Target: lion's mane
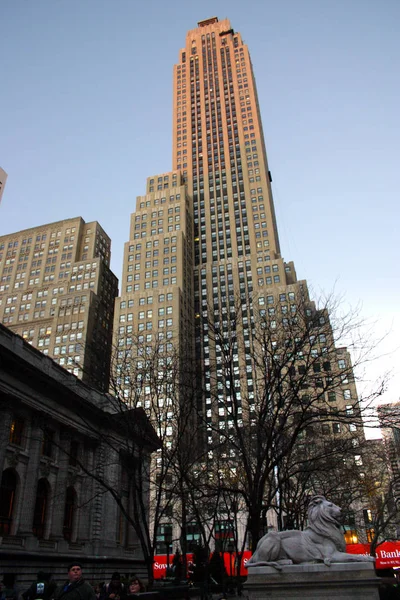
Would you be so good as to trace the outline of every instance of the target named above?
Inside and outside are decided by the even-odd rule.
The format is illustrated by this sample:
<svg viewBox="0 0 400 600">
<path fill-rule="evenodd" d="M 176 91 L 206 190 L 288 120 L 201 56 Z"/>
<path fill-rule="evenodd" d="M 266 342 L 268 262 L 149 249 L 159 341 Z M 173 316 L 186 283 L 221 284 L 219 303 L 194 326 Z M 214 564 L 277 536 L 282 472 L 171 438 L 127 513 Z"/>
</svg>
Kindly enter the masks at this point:
<svg viewBox="0 0 400 600">
<path fill-rule="evenodd" d="M 331 509 L 332 503 L 328 502 L 323 496 L 316 496 L 311 499 L 308 509 L 308 525 L 307 529 L 320 536 L 328 538 L 333 541 L 337 549 L 345 553 L 346 547 L 344 537 L 340 529 L 340 525 L 338 521 L 332 513 Z"/>
</svg>

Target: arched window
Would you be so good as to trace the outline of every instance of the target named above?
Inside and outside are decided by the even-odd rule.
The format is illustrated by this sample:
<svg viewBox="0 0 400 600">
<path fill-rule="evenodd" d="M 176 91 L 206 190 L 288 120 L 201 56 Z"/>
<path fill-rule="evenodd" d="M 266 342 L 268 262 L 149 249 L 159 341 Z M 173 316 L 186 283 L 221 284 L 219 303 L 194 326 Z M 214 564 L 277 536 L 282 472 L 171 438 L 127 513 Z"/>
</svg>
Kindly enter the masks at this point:
<svg viewBox="0 0 400 600">
<path fill-rule="evenodd" d="M 0 535 L 10 535 L 14 509 L 17 484 L 17 475 L 14 469 L 8 468 L 2 472 L 0 491 Z"/>
<path fill-rule="evenodd" d="M 72 537 L 76 506 L 76 492 L 72 486 L 67 488 L 66 493 L 65 507 L 64 516 L 63 531 L 63 535 L 66 540 L 71 541 Z"/>
<path fill-rule="evenodd" d="M 32 530 L 34 535 L 39 538 L 44 538 L 46 518 L 48 504 L 49 494 L 49 485 L 47 479 L 41 478 L 38 482 L 37 488 Z"/>
</svg>

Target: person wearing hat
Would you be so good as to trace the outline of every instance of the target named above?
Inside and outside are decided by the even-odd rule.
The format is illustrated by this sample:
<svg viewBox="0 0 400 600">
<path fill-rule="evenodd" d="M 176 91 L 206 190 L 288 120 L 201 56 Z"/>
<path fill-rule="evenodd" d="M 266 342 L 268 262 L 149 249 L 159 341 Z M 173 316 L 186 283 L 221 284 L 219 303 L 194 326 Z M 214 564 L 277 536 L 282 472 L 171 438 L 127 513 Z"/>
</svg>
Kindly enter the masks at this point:
<svg viewBox="0 0 400 600">
<path fill-rule="evenodd" d="M 64 584 L 57 589 L 55 596 L 55 600 L 60 600 L 61 598 L 64 600 L 96 600 L 95 592 L 89 584 L 85 582 L 82 576 L 82 565 L 77 560 L 68 565 L 68 579 L 65 584 Z"/>
<path fill-rule="evenodd" d="M 104 586 L 104 590 L 103 599 L 106 600 L 121 600 L 124 598 L 125 594 L 124 584 L 121 581 L 121 577 L 118 572 L 114 572 L 109 583 Z"/>
<path fill-rule="evenodd" d="M 43 572 L 42 570 L 37 573 L 37 581 L 30 586 L 26 591 L 22 593 L 22 598 L 25 600 L 50 600 L 54 595 L 56 588 L 55 582 L 51 579 L 50 575 Z"/>
</svg>

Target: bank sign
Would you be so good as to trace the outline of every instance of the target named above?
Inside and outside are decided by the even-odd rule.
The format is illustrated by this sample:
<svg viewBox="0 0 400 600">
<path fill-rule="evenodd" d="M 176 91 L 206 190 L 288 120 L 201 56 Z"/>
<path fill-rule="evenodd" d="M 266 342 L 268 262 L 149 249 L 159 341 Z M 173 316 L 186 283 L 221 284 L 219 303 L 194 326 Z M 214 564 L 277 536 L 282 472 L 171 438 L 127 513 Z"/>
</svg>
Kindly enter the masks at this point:
<svg viewBox="0 0 400 600">
<path fill-rule="evenodd" d="M 376 547 L 376 568 L 381 568 L 400 567 L 400 542 L 394 542 L 386 541 Z M 370 544 L 352 544 L 346 546 L 346 552 L 354 554 L 370 554 Z"/>
</svg>

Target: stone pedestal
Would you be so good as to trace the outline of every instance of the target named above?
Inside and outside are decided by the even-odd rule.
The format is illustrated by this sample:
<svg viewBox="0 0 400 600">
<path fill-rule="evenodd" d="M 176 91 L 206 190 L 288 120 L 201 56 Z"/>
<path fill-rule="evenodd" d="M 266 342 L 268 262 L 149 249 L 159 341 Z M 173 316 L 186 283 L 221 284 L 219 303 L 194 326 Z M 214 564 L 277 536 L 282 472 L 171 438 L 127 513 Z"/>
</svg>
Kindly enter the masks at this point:
<svg viewBox="0 0 400 600">
<path fill-rule="evenodd" d="M 379 580 L 375 573 L 373 563 L 362 562 L 358 563 L 337 563 L 328 567 L 323 564 L 307 564 L 283 566 L 282 571 L 278 571 L 272 567 L 263 566 L 249 568 L 247 581 L 244 587 L 249 600 L 263 600 L 269 598 L 285 600 L 311 599 L 320 600 L 353 600 L 358 598 L 364 600 L 379 600 L 379 594 L 378 590 Z"/>
</svg>

